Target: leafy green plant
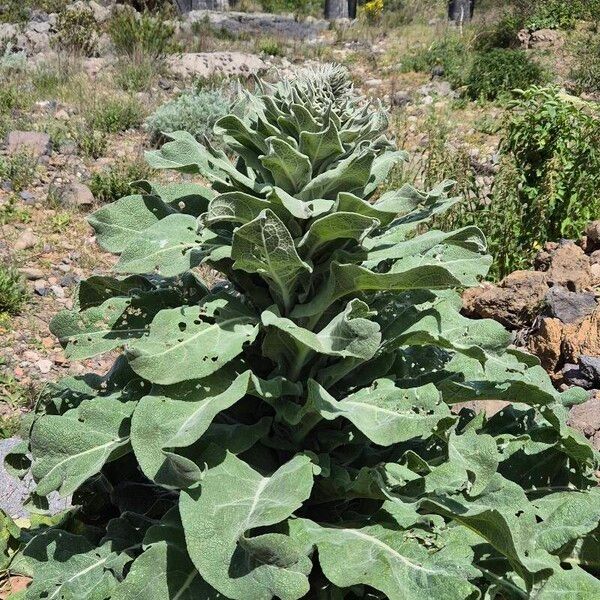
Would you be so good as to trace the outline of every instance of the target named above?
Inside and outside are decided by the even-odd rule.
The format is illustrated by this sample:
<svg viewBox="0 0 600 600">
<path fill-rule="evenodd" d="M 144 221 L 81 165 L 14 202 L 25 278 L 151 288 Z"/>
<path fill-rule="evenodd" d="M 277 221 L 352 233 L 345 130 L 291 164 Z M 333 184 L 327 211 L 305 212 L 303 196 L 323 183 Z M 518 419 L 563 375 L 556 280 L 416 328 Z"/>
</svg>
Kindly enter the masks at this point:
<svg viewBox="0 0 600 600">
<path fill-rule="evenodd" d="M 600 583 L 590 572 L 600 516 L 596 479 L 597 455 L 585 439 L 565 426 L 566 406 L 585 397 L 578 389 L 559 394 L 534 358 L 509 347 L 512 338 L 497 322 L 463 318 L 457 289 L 477 283 L 491 262 L 478 228 L 416 233 L 430 217 L 453 204 L 445 183 L 424 194 L 409 186 L 378 196 L 376 191 L 394 164 L 406 158 L 384 137 L 388 117 L 355 95 L 343 70 L 325 67 L 261 89 L 217 125 L 236 161 L 180 131 L 161 149 L 147 154 L 151 166 L 201 176 L 211 187 L 192 181 L 164 185 L 140 184 L 142 192 L 102 208 L 89 219 L 102 246 L 120 256 L 115 270 L 126 278 L 95 276 L 80 284 L 76 311 L 61 312 L 50 325 L 72 359 L 82 359 L 127 346 L 107 376 L 70 377 L 44 391 L 29 431 L 29 440 L 7 457 L 13 472 L 32 474 L 37 486 L 32 501 L 41 507 L 50 492 L 73 496 L 78 509 L 59 525 L 29 535 L 25 548 L 9 565 L 34 577 L 27 598 L 94 595 L 103 598 L 283 600 L 314 599 L 466 600 L 479 597 L 551 599 L 569 589 L 575 597 L 598 596 Z M 480 399 L 516 402 L 491 418 L 459 407 L 457 403 Z M 202 263 L 220 272 L 224 280 L 208 290 L 193 268 Z"/>
<path fill-rule="evenodd" d="M 498 48 L 477 54 L 470 69 L 466 82 L 468 93 L 471 98 L 476 99 L 480 98 L 488 100 L 493 100 L 504 94 L 510 93 L 515 89 L 525 89 L 533 85 L 544 83 L 545 74 L 542 68 L 536 63 L 530 59 L 526 52 L 521 50 L 503 49 Z"/>
<path fill-rule="evenodd" d="M 93 173 L 89 183 L 89 187 L 98 203 L 108 203 L 113 202 L 126 195 L 130 192 L 130 183 L 143 179 L 148 176 L 150 171 L 145 163 L 136 160 L 132 162 L 128 161 L 119 161 L 110 167 Z"/>
<path fill-rule="evenodd" d="M 600 17 L 600 2 L 597 0 L 536 0 L 533 2 L 526 2 L 524 8 L 528 17 L 525 23 L 526 27 L 533 30 L 544 29 L 573 29 L 577 21 L 583 19 L 598 20 Z"/>
<path fill-rule="evenodd" d="M 79 5 L 69 6 L 65 8 L 58 14 L 55 27 L 56 31 L 52 39 L 52 45 L 57 49 L 68 53 L 85 56 L 93 56 L 97 49 L 98 39 L 98 27 L 92 9 L 88 6 L 84 4 Z"/>
<path fill-rule="evenodd" d="M 500 18 L 489 23 L 483 23 L 477 28 L 473 46 L 476 51 L 485 51 L 497 48 L 518 48 L 520 44 L 518 37 L 519 31 L 524 27 L 524 19 L 518 11 L 512 10 L 507 10 L 501 14 Z"/>
<path fill-rule="evenodd" d="M 27 299 L 28 295 L 21 276 L 15 269 L 0 262 L 0 313 L 18 314 Z"/>
<path fill-rule="evenodd" d="M 257 47 L 258 52 L 270 56 L 280 56 L 284 55 L 284 49 L 281 44 L 277 39 L 271 38 L 268 38 L 259 40 Z"/>
<path fill-rule="evenodd" d="M 162 14 L 152 14 L 149 10 L 138 13 L 127 6 L 122 7 L 115 7 L 108 24 L 107 31 L 118 54 L 125 54 L 135 61 L 147 58 L 156 60 L 175 49 L 173 38 L 175 30 L 173 25 L 167 21 Z"/>
<path fill-rule="evenodd" d="M 154 142 L 164 140 L 164 135 L 177 131 L 187 131 L 199 140 L 206 136 L 212 139 L 212 129 L 216 121 L 228 112 L 232 102 L 230 89 L 223 85 L 216 89 L 195 89 L 183 93 L 178 97 L 164 104 L 145 120 L 145 128 L 150 134 Z"/>
<path fill-rule="evenodd" d="M 571 81 L 575 90 L 579 93 L 583 92 L 596 94 L 600 92 L 600 34 L 596 33 L 585 33 L 572 42 L 572 54 L 573 58 L 570 76 Z"/>
<path fill-rule="evenodd" d="M 92 128 L 106 134 L 115 133 L 138 127 L 143 122 L 143 109 L 139 102 L 133 97 L 111 97 L 98 100 L 87 116 L 87 123 Z"/>
<path fill-rule="evenodd" d="M 449 35 L 439 40 L 435 40 L 430 46 L 418 48 L 412 51 L 406 56 L 402 58 L 401 67 L 402 71 L 431 72 L 435 69 L 442 69 L 444 78 L 450 82 L 453 87 L 461 87 L 465 82 L 472 60 L 472 54 L 469 42 L 457 36 Z"/>
<path fill-rule="evenodd" d="M 107 139 L 107 135 L 104 131 L 100 131 L 84 126 L 76 126 L 72 132 L 73 137 L 81 154 L 86 157 L 97 159 L 103 156 L 106 152 L 108 140 Z"/>
<path fill-rule="evenodd" d="M 0 157 L 0 180 L 4 180 L 10 182 L 13 191 L 18 193 L 31 185 L 35 178 L 38 162 L 36 158 L 26 151 L 20 151 L 5 157 Z"/>
</svg>

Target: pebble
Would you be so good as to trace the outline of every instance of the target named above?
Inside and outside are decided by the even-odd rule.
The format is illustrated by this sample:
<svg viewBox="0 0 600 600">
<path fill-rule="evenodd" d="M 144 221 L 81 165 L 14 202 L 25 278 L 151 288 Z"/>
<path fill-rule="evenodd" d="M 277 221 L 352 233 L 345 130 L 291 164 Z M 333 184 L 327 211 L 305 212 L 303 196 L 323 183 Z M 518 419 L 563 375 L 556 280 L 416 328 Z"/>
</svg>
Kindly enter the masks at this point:
<svg viewBox="0 0 600 600">
<path fill-rule="evenodd" d="M 31 229 L 26 229 L 19 237 L 16 242 L 14 246 L 15 250 L 23 250 L 28 249 L 34 247 L 38 240 L 38 239 L 35 235 Z"/>
<path fill-rule="evenodd" d="M 42 359 L 37 362 L 37 366 L 39 370 L 42 374 L 45 374 L 49 373 L 52 368 L 53 364 L 52 360 L 46 359 Z"/>
<path fill-rule="evenodd" d="M 39 279 L 34 282 L 34 289 L 37 294 L 43 297 L 47 295 L 48 291 L 47 287 L 47 283 L 44 279 Z"/>
<path fill-rule="evenodd" d="M 20 272 L 27 280 L 34 281 L 44 278 L 44 273 L 41 269 L 33 267 L 24 267 L 19 269 Z"/>
</svg>

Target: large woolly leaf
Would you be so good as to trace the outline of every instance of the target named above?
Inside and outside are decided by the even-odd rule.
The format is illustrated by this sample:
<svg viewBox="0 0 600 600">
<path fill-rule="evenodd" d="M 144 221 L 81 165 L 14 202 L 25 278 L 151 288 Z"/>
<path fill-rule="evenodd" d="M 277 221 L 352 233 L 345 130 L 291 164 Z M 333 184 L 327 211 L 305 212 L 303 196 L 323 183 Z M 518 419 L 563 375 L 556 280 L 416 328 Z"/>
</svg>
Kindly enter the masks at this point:
<svg viewBox="0 0 600 600">
<path fill-rule="evenodd" d="M 160 311 L 152 322 L 148 335 L 137 340 L 129 346 L 127 351 L 131 368 L 142 377 L 154 383 L 163 384 L 170 384 L 192 379 L 198 379 L 209 375 L 240 354 L 244 345 L 253 341 L 257 334 L 257 319 L 250 309 L 238 300 L 225 296 L 207 297 L 200 306 L 188 307 Z"/>
<path fill-rule="evenodd" d="M 292 539 L 283 534 L 268 533 L 254 537 L 247 537 L 249 530 L 274 525 L 288 518 L 309 496 L 313 483 L 313 465 L 308 457 L 298 456 L 283 465 L 270 477 L 264 477 L 232 454 L 227 454 L 208 470 L 200 485 L 181 494 L 180 510 L 189 552 L 192 560 L 203 578 L 228 598 L 236 600 L 271 600 L 274 596 L 284 600 L 297 600 L 310 591 L 307 577 L 312 564 Z"/>
<path fill-rule="evenodd" d="M 386 446 L 416 438 L 429 436 L 441 419 L 450 418 L 450 410 L 441 400 L 440 394 L 432 384 L 419 388 L 404 390 L 397 388 L 391 380 L 377 380 L 371 388 L 366 388 L 337 401 L 314 381 L 309 383 L 309 401 L 324 419 L 331 420 L 341 417 L 346 418 L 371 440 L 379 445 Z"/>
<path fill-rule="evenodd" d="M 277 216 L 271 210 L 266 210 L 253 221 L 237 229 L 234 235 L 231 256 L 235 260 L 234 267 L 252 273 L 257 273 L 267 279 L 273 291 L 274 298 L 282 303 L 286 310 L 290 308 L 298 283 L 299 279 L 311 271 L 311 266 L 301 260 L 295 248 L 294 243 L 289 231 Z"/>
</svg>

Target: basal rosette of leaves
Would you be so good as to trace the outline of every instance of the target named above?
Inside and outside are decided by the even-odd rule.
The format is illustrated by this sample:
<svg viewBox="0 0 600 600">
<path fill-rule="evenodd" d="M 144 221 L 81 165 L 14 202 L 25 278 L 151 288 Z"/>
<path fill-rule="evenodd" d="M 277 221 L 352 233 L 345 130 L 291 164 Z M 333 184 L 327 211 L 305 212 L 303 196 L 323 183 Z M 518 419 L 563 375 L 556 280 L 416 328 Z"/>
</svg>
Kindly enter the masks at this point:
<svg viewBox="0 0 600 600">
<path fill-rule="evenodd" d="M 577 391 L 557 393 L 536 359 L 510 347 L 511 337 L 496 321 L 463 318 L 458 290 L 476 284 L 491 264 L 481 232 L 475 226 L 448 233 L 423 228 L 429 218 L 453 204 L 446 183 L 424 194 L 408 186 L 379 196 L 377 189 L 391 167 L 403 157 L 384 136 L 384 113 L 365 106 L 338 69 L 330 68 L 259 90 L 216 126 L 236 160 L 179 132 L 161 149 L 147 154 L 150 165 L 192 175 L 190 183 L 159 185 L 139 183 L 140 192 L 99 209 L 90 219 L 102 247 L 119 255 L 115 277 L 94 276 L 80 284 L 77 310 L 60 313 L 51 324 L 70 358 L 82 359 L 125 347 L 108 375 L 67 378 L 45 390 L 29 430 L 28 441 L 7 457 L 14 473 L 31 473 L 37 486 L 31 504 L 42 508 L 48 494 L 71 495 L 77 508 L 25 536 L 13 524 L 4 536 L 10 570 L 34 577 L 25 598 L 155 599 L 318 600 L 580 599 L 600 597 L 597 571 L 600 501 L 594 476 L 598 458 L 585 439 L 565 426 L 566 407 L 583 399 Z M 471 400 L 507 400 L 513 404 L 491 417 L 454 405 Z M 209 264 L 223 278 L 209 289 L 193 267 Z M 27 545 L 15 552 L 15 538 Z"/>
</svg>

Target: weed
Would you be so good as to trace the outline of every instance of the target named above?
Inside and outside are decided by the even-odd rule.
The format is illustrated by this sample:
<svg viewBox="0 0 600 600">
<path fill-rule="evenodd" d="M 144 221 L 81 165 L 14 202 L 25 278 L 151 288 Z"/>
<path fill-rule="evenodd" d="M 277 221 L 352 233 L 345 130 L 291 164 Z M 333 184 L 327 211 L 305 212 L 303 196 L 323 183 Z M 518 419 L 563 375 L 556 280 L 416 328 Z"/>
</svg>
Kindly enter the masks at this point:
<svg viewBox="0 0 600 600">
<path fill-rule="evenodd" d="M 585 34 L 575 40 L 572 44 L 573 63 L 570 75 L 575 90 L 579 93 L 600 93 L 600 34 L 595 34 Z"/>
<path fill-rule="evenodd" d="M 58 14 L 55 27 L 56 32 L 52 39 L 52 44 L 55 49 L 74 55 L 87 56 L 93 56 L 97 50 L 98 36 L 98 27 L 92 9 L 85 5 L 81 5 L 77 4 L 66 8 Z"/>
<path fill-rule="evenodd" d="M 15 194 L 11 194 L 6 202 L 2 206 L 0 209 L 0 224 L 15 222 L 26 224 L 30 222 L 32 218 L 30 211 L 21 207 L 18 198 Z"/>
<path fill-rule="evenodd" d="M 135 92 L 144 91 L 149 89 L 159 73 L 160 67 L 153 58 L 141 56 L 132 61 L 126 60 L 118 60 L 115 77 L 115 81 L 118 86 L 125 91 L 130 92 Z"/>
<path fill-rule="evenodd" d="M 138 160 L 134 162 L 117 162 L 111 167 L 93 174 L 89 186 L 97 202 L 102 203 L 109 203 L 131 193 L 130 183 L 139 180 L 147 178 L 151 170 L 146 163 Z"/>
<path fill-rule="evenodd" d="M 19 273 L 11 266 L 0 262 L 0 313 L 7 313 L 13 315 L 18 314 L 27 300 L 28 294 L 27 290 Z"/>
<path fill-rule="evenodd" d="M 153 15 L 148 11 L 138 13 L 127 7 L 120 7 L 112 12 L 107 31 L 118 54 L 125 54 L 131 59 L 139 60 L 141 56 L 146 56 L 155 60 L 176 49 L 173 40 L 175 29 L 173 25 L 166 21 L 163 14 Z"/>
<path fill-rule="evenodd" d="M 0 179 L 10 181 L 13 192 L 19 192 L 31 185 L 34 181 L 37 168 L 37 161 L 30 153 L 24 152 L 17 152 L 8 157 L 0 158 Z"/>
<path fill-rule="evenodd" d="M 81 155 L 88 158 L 97 159 L 103 156 L 107 147 L 107 135 L 104 131 L 100 131 L 84 126 L 79 126 L 73 130 L 73 136 Z"/>
<path fill-rule="evenodd" d="M 477 54 L 473 62 L 466 81 L 468 95 L 473 99 L 494 100 L 504 94 L 509 93 L 516 89 L 525 89 L 533 85 L 542 83 L 546 78 L 546 74 L 538 64 L 532 61 L 524 51 L 507 49 L 493 49 L 488 51 Z"/>
<path fill-rule="evenodd" d="M 71 223 L 72 221 L 72 214 L 65 212 L 59 212 L 52 216 L 50 220 L 51 229 L 53 233 L 64 233 Z"/>
<path fill-rule="evenodd" d="M 104 98 L 96 102 L 87 119 L 88 125 L 94 129 L 106 134 L 115 133 L 138 127 L 142 123 L 143 117 L 143 110 L 139 102 L 132 97 L 124 98 Z"/>
<path fill-rule="evenodd" d="M 264 38 L 259 41 L 257 47 L 258 52 L 270 56 L 281 56 L 284 54 L 284 50 L 282 46 L 279 41 L 273 38 Z"/>
</svg>

